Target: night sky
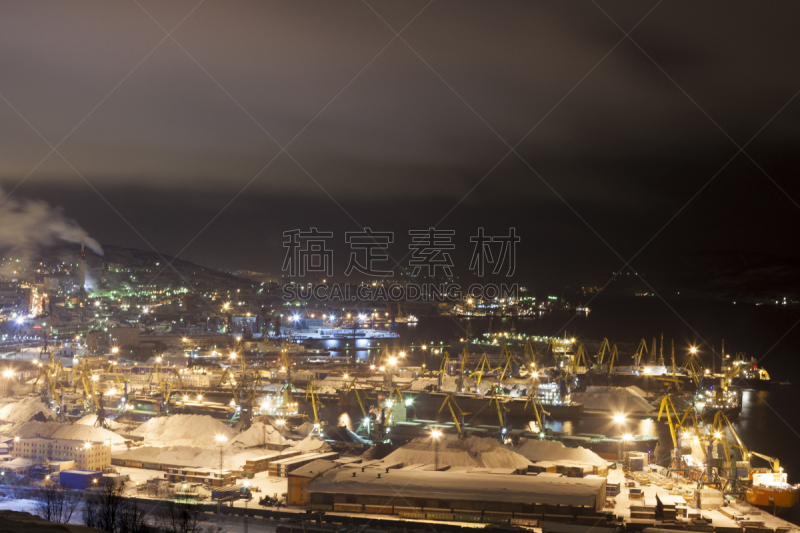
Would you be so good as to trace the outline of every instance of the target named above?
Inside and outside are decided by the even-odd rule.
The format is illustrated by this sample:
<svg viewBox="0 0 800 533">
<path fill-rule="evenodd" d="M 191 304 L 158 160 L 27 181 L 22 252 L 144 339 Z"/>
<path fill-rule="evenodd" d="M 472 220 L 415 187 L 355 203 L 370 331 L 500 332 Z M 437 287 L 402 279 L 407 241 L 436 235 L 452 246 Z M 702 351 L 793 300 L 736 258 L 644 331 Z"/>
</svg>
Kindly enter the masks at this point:
<svg viewBox="0 0 800 533">
<path fill-rule="evenodd" d="M 749 252 L 795 258 L 798 254 L 800 102 L 800 5 L 794 2 L 490 2 L 448 1 L 239 2 L 203 1 L 7 1 L 0 6 L 0 186 L 17 201 L 42 200 L 59 207 L 99 242 L 157 251 L 218 267 L 278 272 L 283 256 L 282 231 L 313 226 L 342 235 L 363 226 L 398 232 L 397 260 L 403 255 L 407 230 L 435 226 L 456 230 L 461 267 L 469 261 L 469 237 L 480 225 L 498 234 L 515 225 L 521 237 L 517 275 L 535 285 L 600 284 L 638 252 L 631 266 L 658 279 L 660 266 L 673 259 L 711 252 Z"/>
</svg>

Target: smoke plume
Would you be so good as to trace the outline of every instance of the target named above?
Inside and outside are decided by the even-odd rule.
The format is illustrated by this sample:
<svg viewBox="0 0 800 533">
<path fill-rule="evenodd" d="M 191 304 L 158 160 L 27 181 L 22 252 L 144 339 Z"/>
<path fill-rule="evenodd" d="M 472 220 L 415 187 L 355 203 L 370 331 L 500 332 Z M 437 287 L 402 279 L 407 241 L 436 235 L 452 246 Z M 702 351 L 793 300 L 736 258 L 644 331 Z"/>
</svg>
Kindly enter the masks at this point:
<svg viewBox="0 0 800 533">
<path fill-rule="evenodd" d="M 65 216 L 62 209 L 39 200 L 7 198 L 4 190 L 0 189 L 0 248 L 27 258 L 39 250 L 61 242 L 79 243 L 84 242 L 85 246 L 99 255 L 103 255 L 103 250 L 100 244 L 83 230 L 76 221 Z"/>
</svg>

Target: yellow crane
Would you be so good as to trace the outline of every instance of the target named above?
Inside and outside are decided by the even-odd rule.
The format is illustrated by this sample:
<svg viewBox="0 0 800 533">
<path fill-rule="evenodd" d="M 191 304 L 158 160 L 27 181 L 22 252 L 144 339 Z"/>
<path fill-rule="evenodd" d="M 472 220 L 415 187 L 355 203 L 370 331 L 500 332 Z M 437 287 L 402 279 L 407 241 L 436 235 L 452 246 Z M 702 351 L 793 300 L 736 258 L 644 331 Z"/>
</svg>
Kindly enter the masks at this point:
<svg viewBox="0 0 800 533">
<path fill-rule="evenodd" d="M 514 363 L 519 367 L 519 364 L 515 355 L 508 344 L 509 343 L 504 343 L 501 347 L 501 365 L 504 360 L 505 362 L 501 374 L 498 381 L 502 381 L 508 371 L 509 377 L 513 368 Z"/>
<path fill-rule="evenodd" d="M 468 343 L 465 341 L 461 357 L 460 371 L 460 375 L 463 376 L 469 372 L 470 364 L 470 354 L 468 348 Z"/>
<path fill-rule="evenodd" d="M 357 379 L 358 378 L 354 378 L 353 380 L 347 388 L 344 396 L 346 397 L 349 392 L 352 391 L 354 392 L 357 399 L 359 405 L 365 417 L 369 416 L 368 412 L 360 395 L 359 394 L 360 389 L 356 387 Z M 368 399 L 365 394 L 365 399 Z"/>
<path fill-rule="evenodd" d="M 493 371 L 491 363 L 489 360 L 488 355 L 484 352 L 481 357 L 478 363 L 476 371 L 469 376 L 471 377 L 478 376 L 476 382 L 476 391 L 479 386 L 484 372 L 485 371 L 489 372 Z"/>
<path fill-rule="evenodd" d="M 617 345 L 615 343 L 612 347 L 609 357 L 609 372 L 607 373 L 611 374 L 612 373 L 614 364 L 618 359 L 619 358 Z"/>
<path fill-rule="evenodd" d="M 578 372 L 578 368 L 582 366 L 589 370 L 590 367 L 589 362 L 589 358 L 588 353 L 583 343 L 581 343 L 578 348 L 573 359 L 574 372 L 577 376 Z"/>
<path fill-rule="evenodd" d="M 636 351 L 633 357 L 634 361 L 637 366 L 642 366 L 642 359 L 643 355 L 648 353 L 647 343 L 646 343 L 645 339 L 641 339 Z"/>
<path fill-rule="evenodd" d="M 678 430 L 685 431 L 684 424 L 693 408 L 691 405 L 686 409 L 682 416 L 679 415 L 670 396 L 666 395 L 662 400 L 657 418 L 660 422 L 662 415 L 665 415 L 669 426 L 673 444 L 676 449 L 679 447 L 678 438 Z"/>
<path fill-rule="evenodd" d="M 491 395 L 489 401 L 489 405 L 491 408 L 493 401 L 497 412 L 502 431 L 505 433 L 506 425 L 506 413 L 508 410 L 506 406 L 505 407 L 505 402 L 501 400 L 502 395 L 498 393 L 499 387 L 493 387 Z"/>
<path fill-rule="evenodd" d="M 609 354 L 611 350 L 609 342 L 607 338 L 603 338 L 600 349 L 598 353 L 595 357 L 595 359 L 598 365 L 602 365 L 604 362 L 605 355 L 608 350 Z"/>
<path fill-rule="evenodd" d="M 60 359 L 55 359 L 54 355 L 51 352 L 49 362 L 41 364 L 41 369 L 33 383 L 33 387 L 38 383 L 39 379 L 43 379 L 45 386 L 49 389 L 53 399 L 58 398 L 58 388 L 61 387 L 61 383 L 64 373 L 63 365 Z"/>
<path fill-rule="evenodd" d="M 449 352 L 447 350 L 443 350 L 443 355 L 440 363 L 439 372 L 439 376 L 449 375 L 450 365 L 451 361 Z"/>
<path fill-rule="evenodd" d="M 531 336 L 526 341 L 523 349 L 526 360 L 535 365 L 537 364 L 539 356 L 540 355 Z"/>
<path fill-rule="evenodd" d="M 319 409 L 324 408 L 324 405 L 320 402 L 314 381 L 315 380 L 311 379 L 308 384 L 306 390 L 305 400 L 308 401 L 310 395 L 312 410 L 313 410 L 315 427 L 321 431 L 321 423 L 319 419 Z"/>
<path fill-rule="evenodd" d="M 448 394 L 442 404 L 438 412 L 440 414 L 446 405 L 448 407 L 458 432 L 460 436 L 463 436 L 464 416 L 469 413 L 463 412 L 457 403 L 452 394 Z"/>
<path fill-rule="evenodd" d="M 699 377 L 702 373 L 702 370 L 695 360 L 694 358 L 694 354 L 690 352 L 688 356 L 684 360 L 682 367 L 690 376 L 694 382 L 695 386 L 699 386 Z"/>
<path fill-rule="evenodd" d="M 117 365 L 117 362 L 111 362 L 108 367 L 105 373 L 106 378 L 111 372 L 113 374 L 118 384 L 121 395 L 124 391 L 124 383 L 129 381 L 123 374 L 122 378 L 116 369 Z"/>
<path fill-rule="evenodd" d="M 535 386 L 528 395 L 525 402 L 524 410 L 527 410 L 528 404 L 532 405 L 538 426 L 541 432 L 545 430 L 544 423 L 544 415 L 549 415 L 549 412 L 545 411 L 540 401 L 537 396 L 537 391 Z"/>
</svg>

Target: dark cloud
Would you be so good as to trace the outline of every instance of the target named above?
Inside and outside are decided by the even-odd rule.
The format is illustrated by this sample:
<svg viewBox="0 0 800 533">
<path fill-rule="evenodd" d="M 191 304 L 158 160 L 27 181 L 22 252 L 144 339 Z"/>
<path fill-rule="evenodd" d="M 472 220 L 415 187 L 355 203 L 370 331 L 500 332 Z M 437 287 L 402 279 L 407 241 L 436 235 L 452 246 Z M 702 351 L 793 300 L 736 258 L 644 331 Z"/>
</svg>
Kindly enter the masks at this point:
<svg viewBox="0 0 800 533">
<path fill-rule="evenodd" d="M 602 262 L 597 271 L 612 271 L 620 262 L 565 203 L 624 255 L 633 255 L 737 150 L 710 118 L 740 144 L 750 139 L 800 88 L 800 36 L 795 27 L 799 9 L 796 3 L 662 2 L 631 34 L 651 58 L 629 41 L 618 42 L 656 3 L 599 3 L 621 30 L 594 3 L 434 1 L 415 19 L 428 2 L 369 2 L 380 18 L 361 2 L 202 2 L 152 1 L 130 2 L 5 2 L 0 8 L 0 94 L 53 145 L 72 132 L 59 150 L 145 237 L 166 253 L 176 253 L 248 183 L 248 188 L 188 251 L 191 258 L 256 268 L 275 260 L 240 251 L 264 246 L 290 222 L 300 224 L 325 212 L 325 222 L 350 230 L 355 225 L 330 196 L 363 225 L 395 224 L 403 230 L 435 223 L 475 186 L 474 191 L 446 220 L 467 229 L 493 221 L 523 227 L 530 241 L 556 248 L 553 263 L 571 262 L 571 249 Z M 653 244 L 653 254 L 701 246 L 783 249 L 770 228 L 794 228 L 798 209 L 752 164 L 740 155 Z M 50 155 L 15 193 L 61 205 L 101 241 L 147 247 L 57 155 Z M 799 102 L 795 100 L 746 149 L 791 197 L 800 198 L 796 181 Z M 47 155 L 49 148 L 9 106 L 0 102 L 0 184 L 8 191 Z M 527 134 L 517 149 L 539 176 L 512 154 L 484 177 Z M 197 63 L 171 40 L 155 45 L 190 13 L 173 35 Z M 415 54 L 379 18 L 398 30 L 411 22 L 403 34 Z M 615 49 L 577 88 L 573 87 L 616 45 Z M 593 269 L 581 266 L 568 275 L 584 276 Z M 269 138 L 288 146 L 293 161 Z M 691 96 L 691 101 L 651 59 Z"/>
</svg>

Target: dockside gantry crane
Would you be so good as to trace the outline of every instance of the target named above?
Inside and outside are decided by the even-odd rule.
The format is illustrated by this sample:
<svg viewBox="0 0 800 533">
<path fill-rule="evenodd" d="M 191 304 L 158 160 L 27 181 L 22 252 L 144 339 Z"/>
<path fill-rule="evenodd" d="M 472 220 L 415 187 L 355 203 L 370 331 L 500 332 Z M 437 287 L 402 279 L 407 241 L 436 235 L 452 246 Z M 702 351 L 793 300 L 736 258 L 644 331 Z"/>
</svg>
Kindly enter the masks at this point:
<svg viewBox="0 0 800 533">
<path fill-rule="evenodd" d="M 647 344 L 644 338 L 642 338 L 633 357 L 634 362 L 636 366 L 642 366 L 642 359 L 643 355 L 647 354 L 648 352 Z"/>
<path fill-rule="evenodd" d="M 460 438 L 464 437 L 463 431 L 464 429 L 464 419 L 467 414 L 461 410 L 452 394 L 448 394 L 445 398 L 438 412 L 439 415 L 446 406 L 448 407 L 454 422 Z"/>
</svg>

